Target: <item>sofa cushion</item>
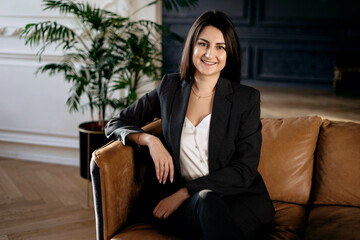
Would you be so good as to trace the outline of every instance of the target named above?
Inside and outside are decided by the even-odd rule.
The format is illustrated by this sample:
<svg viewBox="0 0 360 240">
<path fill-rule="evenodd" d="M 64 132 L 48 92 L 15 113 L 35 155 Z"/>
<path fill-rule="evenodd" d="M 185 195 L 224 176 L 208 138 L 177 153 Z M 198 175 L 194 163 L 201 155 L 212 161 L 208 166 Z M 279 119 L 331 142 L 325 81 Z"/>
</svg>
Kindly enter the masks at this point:
<svg viewBox="0 0 360 240">
<path fill-rule="evenodd" d="M 319 136 L 318 148 L 316 162 L 316 171 L 314 185 L 314 204 L 330 204 L 360 206 L 360 172 L 360 124 L 348 122 L 332 122 L 328 120 L 324 120 Z"/>
<path fill-rule="evenodd" d="M 312 185 L 313 166 L 314 156 L 319 130 L 322 122 L 321 117 L 316 116 L 306 117 L 280 119 L 262 119 L 263 127 L 262 131 L 263 141 L 259 167 L 259 171 L 262 175 L 272 200 L 276 200 L 301 204 L 307 204 L 309 199 L 310 192 Z"/>
<path fill-rule="evenodd" d="M 306 207 L 301 205 L 282 202 L 275 201 L 273 202 L 276 214 L 272 223 L 271 228 L 266 239 L 301 239 L 305 228 L 307 217 L 306 211 Z"/>
<path fill-rule="evenodd" d="M 112 237 L 111 240 L 140 240 L 138 239 L 145 240 L 180 240 L 180 238 L 155 228 L 153 225 L 147 222 L 141 222 L 134 224 L 130 225 L 124 229 L 119 233 Z"/>
<path fill-rule="evenodd" d="M 320 240 L 324 239 L 328 240 L 351 239 L 357 239 L 360 235 L 360 208 L 354 207 L 332 206 L 318 206 L 311 210 L 308 221 L 307 227 L 305 233 L 305 240 Z"/>
</svg>

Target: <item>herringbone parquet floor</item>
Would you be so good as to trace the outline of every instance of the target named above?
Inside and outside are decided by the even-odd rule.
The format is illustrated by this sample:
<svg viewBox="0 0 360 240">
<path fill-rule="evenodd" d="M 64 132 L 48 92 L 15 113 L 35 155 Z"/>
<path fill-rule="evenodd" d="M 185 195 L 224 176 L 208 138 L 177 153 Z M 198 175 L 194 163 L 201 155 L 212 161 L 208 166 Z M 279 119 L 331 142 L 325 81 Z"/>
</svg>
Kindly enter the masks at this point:
<svg viewBox="0 0 360 240">
<path fill-rule="evenodd" d="M 337 121 L 350 121 L 360 123 L 360 97 L 339 96 L 330 91 L 324 90 L 294 88 L 258 87 L 254 86 L 259 89 L 261 93 L 261 116 L 267 118 L 281 118 L 317 115 L 325 119 Z"/>
<path fill-rule="evenodd" d="M 92 197 L 90 191 L 90 199 L 89 208 L 87 205 L 87 181 L 81 178 L 78 167 L 6 159 L 0 159 L 0 240 L 42 240 L 95 239 L 95 224 Z"/>
</svg>

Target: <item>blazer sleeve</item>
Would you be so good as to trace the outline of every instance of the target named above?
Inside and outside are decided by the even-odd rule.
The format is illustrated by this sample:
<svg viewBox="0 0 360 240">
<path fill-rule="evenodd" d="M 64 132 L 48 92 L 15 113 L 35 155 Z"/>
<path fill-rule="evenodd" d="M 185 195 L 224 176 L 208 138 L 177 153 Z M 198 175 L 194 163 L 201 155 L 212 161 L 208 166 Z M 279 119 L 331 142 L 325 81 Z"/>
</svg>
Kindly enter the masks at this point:
<svg viewBox="0 0 360 240">
<path fill-rule="evenodd" d="M 224 196 L 249 192 L 249 188 L 260 176 L 257 170 L 259 163 L 262 139 L 261 130 L 262 127 L 260 119 L 260 94 L 257 90 L 253 90 L 249 95 L 249 98 L 247 108 L 241 116 L 241 120 L 235 141 L 235 151 L 228 165 L 223 168 L 213 172 L 206 176 L 188 182 L 186 186 L 190 194 L 193 194 L 202 190 L 207 189 L 213 190 L 221 196 Z"/>
<path fill-rule="evenodd" d="M 161 115 L 160 110 L 160 105 L 159 98 L 158 94 L 163 84 L 164 80 L 166 77 L 165 75 L 158 88 L 151 91 L 140 98 L 128 107 L 122 110 L 119 115 L 111 119 L 107 124 L 105 128 L 105 136 L 113 140 L 120 141 L 125 145 L 126 143 L 126 135 L 133 133 L 140 133 L 145 131 L 140 128 L 147 123 L 152 121 L 156 118 L 160 118 Z"/>
</svg>

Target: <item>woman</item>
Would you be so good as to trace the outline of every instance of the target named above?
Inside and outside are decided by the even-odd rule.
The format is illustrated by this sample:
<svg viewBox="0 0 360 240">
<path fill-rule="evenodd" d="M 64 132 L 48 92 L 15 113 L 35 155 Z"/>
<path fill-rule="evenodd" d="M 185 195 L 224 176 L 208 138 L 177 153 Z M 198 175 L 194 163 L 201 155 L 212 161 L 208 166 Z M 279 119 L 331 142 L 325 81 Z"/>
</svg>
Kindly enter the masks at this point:
<svg viewBox="0 0 360 240">
<path fill-rule="evenodd" d="M 240 84 L 241 67 L 240 46 L 233 24 L 225 14 L 217 11 L 209 11 L 202 14 L 195 22 L 189 32 L 181 58 L 180 74 L 165 75 L 158 88 L 150 92 L 120 113 L 119 117 L 114 118 L 107 124 L 106 135 L 110 138 L 121 141 L 125 144 L 129 140 L 139 145 L 147 146 L 154 164 L 156 177 L 159 183 L 167 185 L 165 197 L 159 201 L 153 211 L 155 217 L 173 223 L 180 231 L 202 234 L 204 239 L 255 239 L 265 225 L 272 221 L 274 210 L 263 180 L 257 170 L 260 155 L 261 141 L 260 96 L 257 90 Z M 156 118 L 162 118 L 162 140 L 143 131 L 140 127 Z"/>
</svg>

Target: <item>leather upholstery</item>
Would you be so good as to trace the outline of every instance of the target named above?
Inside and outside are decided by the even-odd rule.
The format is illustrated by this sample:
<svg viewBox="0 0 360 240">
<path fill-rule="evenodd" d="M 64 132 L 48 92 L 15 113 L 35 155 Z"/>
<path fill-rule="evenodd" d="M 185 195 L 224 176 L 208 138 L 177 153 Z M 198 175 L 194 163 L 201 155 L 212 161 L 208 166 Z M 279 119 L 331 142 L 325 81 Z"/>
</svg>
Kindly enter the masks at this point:
<svg viewBox="0 0 360 240">
<path fill-rule="evenodd" d="M 282 119 L 262 119 L 263 127 L 262 132 L 263 140 L 259 168 L 258 168 L 264 180 L 272 200 L 276 200 L 300 204 L 307 204 L 309 199 L 312 183 L 314 154 L 319 131 L 322 121 L 320 117 L 315 116 L 313 117 L 306 117 Z"/>
<path fill-rule="evenodd" d="M 333 122 L 325 120 L 322 126 L 319 138 L 316 166 L 315 182 L 314 191 L 314 204 L 330 204 L 360 206 L 360 125 L 355 123 Z"/>
<path fill-rule="evenodd" d="M 180 239 L 173 235 L 167 234 L 157 229 L 152 225 L 146 222 L 139 222 L 141 223 L 133 224 L 127 227 L 119 233 L 110 239 L 113 240 L 144 240 L 176 240 Z"/>
<path fill-rule="evenodd" d="M 93 189 L 94 209 L 95 213 L 96 229 L 96 234 L 97 240 L 102 240 L 104 239 L 104 235 L 103 230 L 104 232 L 103 219 L 103 210 L 101 188 L 101 184 L 100 169 L 94 160 L 92 159 L 90 163 L 90 170 Z"/>
<path fill-rule="evenodd" d="M 93 159 L 99 169 L 100 177 L 101 175 L 100 182 L 102 199 L 101 200 L 103 216 L 99 218 L 102 222 L 103 238 L 108 239 L 115 234 L 115 232 L 125 224 L 130 214 L 131 201 L 137 196 L 143 184 L 141 181 L 134 181 L 135 175 L 134 153 L 132 147 L 123 145 L 120 141 L 114 141 L 93 152 Z M 161 120 L 157 120 L 143 127 L 144 130 L 152 134 L 159 136 L 161 133 Z"/>
<path fill-rule="evenodd" d="M 360 175 L 360 124 L 340 122 L 323 121 L 318 117 L 302 117 L 285 119 L 263 119 L 263 143 L 259 169 L 272 198 L 276 213 L 274 220 L 265 239 L 302 239 L 305 234 L 305 239 L 356 239 L 360 234 L 360 193 L 359 189 Z M 95 213 L 103 215 L 103 231 L 104 239 L 178 239 L 169 232 L 160 230 L 145 220 L 129 222 L 134 200 L 138 197 L 143 184 L 142 177 L 145 171 L 142 167 L 136 166 L 137 159 L 132 147 L 123 145 L 119 142 L 113 142 L 94 152 L 93 160 L 98 166 L 97 172 L 93 170 L 92 174 L 100 174 L 100 178 L 92 176 L 93 182 L 93 187 L 101 186 L 101 201 L 94 201 L 102 204 L 102 210 Z M 161 132 L 161 120 L 156 120 L 143 128 L 158 136 Z M 316 160 L 314 163 L 314 153 L 316 153 Z M 96 185 L 94 181 L 101 181 Z"/>
<path fill-rule="evenodd" d="M 348 240 L 352 240 L 359 239 L 360 235 L 360 208 L 339 206 L 319 206 L 311 210 L 309 217 L 304 239 L 309 240 L 341 240 L 345 239 Z"/>
<path fill-rule="evenodd" d="M 268 236 L 269 239 L 301 239 L 302 234 L 304 231 L 306 223 L 307 215 L 306 207 L 302 205 L 295 204 L 275 201 L 273 202 L 276 213 L 270 230 Z"/>
<path fill-rule="evenodd" d="M 102 195 L 104 239 L 108 239 L 127 221 L 129 213 L 131 200 L 136 196 L 140 188 L 140 184 L 134 183 L 135 169 L 133 158 L 133 149 L 129 146 L 123 146 L 121 142 L 115 141 L 103 148 L 94 152 L 94 159 L 100 169 Z"/>
<path fill-rule="evenodd" d="M 149 123 L 142 128 L 142 129 L 151 134 L 156 136 L 160 136 L 162 131 L 161 130 L 161 119 L 157 119 L 157 120 L 152 121 L 154 122 Z"/>
</svg>

